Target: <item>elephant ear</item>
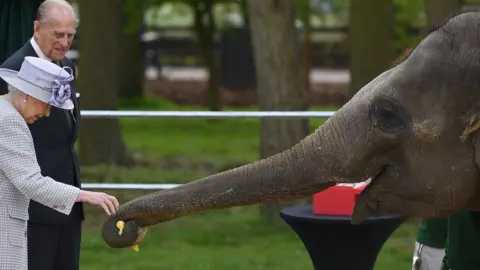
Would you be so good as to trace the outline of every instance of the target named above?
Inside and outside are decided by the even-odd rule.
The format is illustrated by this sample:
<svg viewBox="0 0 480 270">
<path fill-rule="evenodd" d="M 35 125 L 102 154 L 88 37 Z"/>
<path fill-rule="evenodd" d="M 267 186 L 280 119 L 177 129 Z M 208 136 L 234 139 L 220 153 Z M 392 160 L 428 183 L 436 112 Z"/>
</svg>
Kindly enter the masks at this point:
<svg viewBox="0 0 480 270">
<path fill-rule="evenodd" d="M 480 172 L 480 113 L 476 113 L 470 117 L 468 121 L 465 129 L 460 139 L 463 141 L 469 140 L 474 148 L 474 160 L 477 167 Z M 480 196 L 476 196 L 468 205 L 468 209 L 472 211 L 480 211 Z M 475 193 L 480 195 L 480 189 Z"/>
<path fill-rule="evenodd" d="M 467 125 L 461 137 L 461 141 L 466 141 L 469 137 L 474 148 L 474 159 L 476 164 L 480 171 L 480 117 L 480 113 L 476 113 L 470 117 L 469 118 Z"/>
</svg>

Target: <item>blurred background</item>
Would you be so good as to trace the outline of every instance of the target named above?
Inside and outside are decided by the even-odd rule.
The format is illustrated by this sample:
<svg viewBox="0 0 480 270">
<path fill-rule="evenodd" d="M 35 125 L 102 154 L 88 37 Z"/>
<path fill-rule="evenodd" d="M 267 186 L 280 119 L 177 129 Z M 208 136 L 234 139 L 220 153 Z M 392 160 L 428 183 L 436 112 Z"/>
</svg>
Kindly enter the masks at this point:
<svg viewBox="0 0 480 270">
<path fill-rule="evenodd" d="M 347 101 L 364 85 L 392 65 L 409 48 L 414 48 L 431 24 L 462 8 L 479 4 L 479 0 L 306 0 L 285 1 L 263 0 L 151 0 L 77 0 L 71 1 L 79 15 L 79 27 L 73 45 L 67 56 L 76 61 L 78 72 L 77 82 L 82 110 L 225 111 L 294 110 L 335 111 Z M 83 119 L 78 146 L 82 168 L 83 183 L 183 183 L 238 166 L 289 148 L 323 123 L 324 119 L 300 119 L 294 120 L 129 118 L 125 119 Z M 115 269 L 222 270 L 229 267 L 241 270 L 286 269 L 312 269 L 310 258 L 296 234 L 278 218 L 278 210 L 285 204 L 241 207 L 187 217 L 151 228 L 139 251 L 110 249 L 103 241 L 99 230 L 104 217 L 100 210 L 89 207 L 83 237 L 81 269 Z M 418 221 L 411 218 L 391 236 L 380 253 L 376 269 L 410 269 Z M 114 191 L 122 203 L 146 193 L 139 191 Z"/>
</svg>

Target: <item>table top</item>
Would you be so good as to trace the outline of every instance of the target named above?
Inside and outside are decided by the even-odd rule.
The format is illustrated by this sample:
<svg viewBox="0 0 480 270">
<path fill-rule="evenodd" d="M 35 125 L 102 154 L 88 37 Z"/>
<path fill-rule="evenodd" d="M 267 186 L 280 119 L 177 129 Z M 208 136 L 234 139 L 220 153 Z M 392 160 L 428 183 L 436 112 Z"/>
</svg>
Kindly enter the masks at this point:
<svg viewBox="0 0 480 270">
<path fill-rule="evenodd" d="M 351 223 L 351 216 L 343 215 L 325 215 L 313 214 L 313 207 L 310 203 L 309 205 L 304 205 L 288 207 L 282 209 L 280 215 L 288 218 L 290 217 L 294 217 L 298 219 L 302 219 L 312 221 L 318 221 L 322 223 Z M 378 214 L 371 216 L 367 218 L 362 222 L 363 224 L 368 223 L 376 222 L 384 220 L 395 219 L 402 219 L 406 217 L 400 214 L 388 213 L 384 214 Z"/>
</svg>

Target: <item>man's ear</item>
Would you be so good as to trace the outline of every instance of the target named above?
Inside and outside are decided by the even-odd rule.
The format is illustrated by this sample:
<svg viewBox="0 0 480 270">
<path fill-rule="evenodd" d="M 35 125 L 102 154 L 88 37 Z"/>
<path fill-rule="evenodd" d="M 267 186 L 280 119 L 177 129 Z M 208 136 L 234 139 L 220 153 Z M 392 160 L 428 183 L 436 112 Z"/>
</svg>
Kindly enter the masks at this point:
<svg viewBox="0 0 480 270">
<path fill-rule="evenodd" d="M 461 137 L 461 141 L 469 140 L 474 148 L 474 154 L 475 162 L 478 168 L 480 169 L 480 113 L 476 113 L 470 117 L 467 123 L 467 125 Z"/>
<path fill-rule="evenodd" d="M 36 20 L 33 22 L 33 26 L 34 34 L 35 36 L 40 30 L 40 22 Z"/>
</svg>

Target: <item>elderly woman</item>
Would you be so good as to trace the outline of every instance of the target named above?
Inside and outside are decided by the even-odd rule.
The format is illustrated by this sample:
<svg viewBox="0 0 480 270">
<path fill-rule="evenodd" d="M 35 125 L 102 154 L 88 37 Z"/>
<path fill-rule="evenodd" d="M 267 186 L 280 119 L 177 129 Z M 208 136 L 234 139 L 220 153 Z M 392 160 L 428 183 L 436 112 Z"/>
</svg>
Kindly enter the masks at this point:
<svg viewBox="0 0 480 270">
<path fill-rule="evenodd" d="M 43 176 L 37 162 L 32 137 L 27 123 L 32 123 L 42 117 L 48 117 L 50 112 L 50 106 L 68 110 L 73 109 L 73 104 L 70 99 L 70 92 L 69 83 L 74 77 L 64 69 L 48 61 L 34 57 L 26 57 L 19 71 L 0 69 L 0 77 L 8 84 L 9 93 L 0 97 L 0 269 L 14 269 L 18 270 L 27 269 L 27 239 L 26 235 L 29 200 L 33 200 L 67 215 L 70 213 L 75 202 L 84 202 L 94 205 L 102 206 L 108 215 L 115 213 L 118 207 L 118 202 L 115 197 L 103 193 L 84 191 L 72 186 L 57 182 L 51 178 Z"/>
</svg>

